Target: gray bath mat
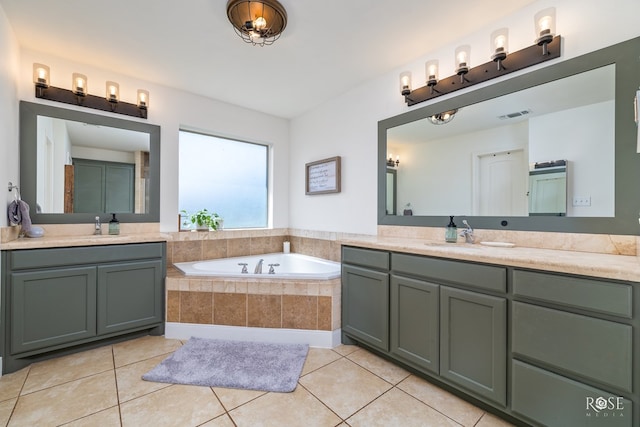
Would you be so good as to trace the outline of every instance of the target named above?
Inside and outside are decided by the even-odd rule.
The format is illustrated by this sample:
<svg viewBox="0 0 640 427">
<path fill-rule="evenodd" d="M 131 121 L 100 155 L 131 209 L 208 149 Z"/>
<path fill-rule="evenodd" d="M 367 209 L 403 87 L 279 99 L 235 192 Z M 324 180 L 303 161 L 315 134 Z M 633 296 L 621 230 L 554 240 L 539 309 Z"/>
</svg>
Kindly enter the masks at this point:
<svg viewBox="0 0 640 427">
<path fill-rule="evenodd" d="M 154 368 L 142 376 L 143 380 L 158 382 L 244 389 L 280 392 L 290 392 L 295 389 L 308 351 L 308 344 L 283 344 L 207 339 L 192 337 L 180 348 Z"/>
</svg>

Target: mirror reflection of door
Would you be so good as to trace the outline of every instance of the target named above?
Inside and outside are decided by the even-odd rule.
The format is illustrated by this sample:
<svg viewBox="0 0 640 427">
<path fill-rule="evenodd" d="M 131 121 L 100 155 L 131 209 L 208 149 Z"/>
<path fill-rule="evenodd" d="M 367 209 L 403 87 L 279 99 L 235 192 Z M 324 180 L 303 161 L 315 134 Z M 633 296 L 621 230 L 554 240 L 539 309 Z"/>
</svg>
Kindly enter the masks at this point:
<svg viewBox="0 0 640 427">
<path fill-rule="evenodd" d="M 485 154 L 478 157 L 479 178 L 477 196 L 474 205 L 478 207 L 476 215 L 491 216 L 520 216 L 527 215 L 526 176 L 522 173 L 528 168 L 523 149 L 517 149 L 508 151 Z"/>
<path fill-rule="evenodd" d="M 82 159 L 73 159 L 74 171 L 74 187 L 73 191 L 74 213 L 133 213 L 135 200 L 135 164 L 110 162 Z"/>
<path fill-rule="evenodd" d="M 397 215 L 397 170 L 389 168 L 387 168 L 386 179 L 386 215 Z"/>
</svg>

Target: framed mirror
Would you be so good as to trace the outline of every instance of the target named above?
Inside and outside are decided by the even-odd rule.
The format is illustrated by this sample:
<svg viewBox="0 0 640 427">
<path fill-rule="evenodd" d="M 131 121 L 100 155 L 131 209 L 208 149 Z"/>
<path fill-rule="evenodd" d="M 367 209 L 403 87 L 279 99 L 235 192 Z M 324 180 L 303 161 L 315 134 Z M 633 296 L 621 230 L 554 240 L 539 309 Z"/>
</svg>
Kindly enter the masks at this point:
<svg viewBox="0 0 640 427">
<path fill-rule="evenodd" d="M 92 223 L 97 215 L 104 221 L 114 212 L 122 222 L 159 222 L 160 126 L 22 101 L 20 105 L 20 148 L 21 196 L 29 205 L 31 218 L 34 223 Z"/>
<path fill-rule="evenodd" d="M 382 225 L 409 225 L 444 227 L 449 215 L 466 217 L 474 228 L 620 234 L 638 234 L 638 218 L 640 214 L 640 193 L 633 190 L 633 182 L 640 182 L 640 155 L 636 151 L 636 126 L 634 121 L 632 101 L 640 81 L 640 38 L 638 38 L 426 106 L 379 122 L 378 223 Z M 387 160 L 391 153 L 400 160 L 396 168 L 395 209 L 388 206 Z M 446 123 L 434 124 L 433 116 L 455 110 L 455 116 Z M 402 206 L 411 205 L 413 216 L 403 215 Z"/>
</svg>

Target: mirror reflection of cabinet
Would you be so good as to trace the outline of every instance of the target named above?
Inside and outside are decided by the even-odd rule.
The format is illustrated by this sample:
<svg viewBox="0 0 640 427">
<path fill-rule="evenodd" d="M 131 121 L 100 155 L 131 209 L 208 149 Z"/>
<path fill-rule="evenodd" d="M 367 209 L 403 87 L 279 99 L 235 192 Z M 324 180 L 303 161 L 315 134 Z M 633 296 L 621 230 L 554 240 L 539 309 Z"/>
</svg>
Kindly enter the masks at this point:
<svg viewBox="0 0 640 427">
<path fill-rule="evenodd" d="M 530 198 L 529 207 L 529 215 L 541 215 L 562 216 L 566 215 L 567 209 L 566 192 L 567 186 L 567 176 L 566 161 L 565 166 L 542 168 L 533 170 L 529 172 L 529 194 Z"/>
<path fill-rule="evenodd" d="M 397 215 L 397 170 L 391 168 L 387 168 L 386 181 L 386 211 L 387 215 Z"/>
<path fill-rule="evenodd" d="M 74 159 L 74 198 L 74 212 L 79 213 L 134 213 L 135 187 L 134 183 L 135 171 L 135 164 L 107 162 L 82 159 Z"/>
</svg>

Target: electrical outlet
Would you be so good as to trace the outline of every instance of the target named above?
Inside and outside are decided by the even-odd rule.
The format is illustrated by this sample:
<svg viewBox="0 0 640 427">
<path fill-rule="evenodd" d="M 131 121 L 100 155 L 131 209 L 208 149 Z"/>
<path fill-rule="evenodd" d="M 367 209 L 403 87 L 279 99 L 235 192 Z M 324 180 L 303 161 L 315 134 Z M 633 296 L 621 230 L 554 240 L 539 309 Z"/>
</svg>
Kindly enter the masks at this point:
<svg viewBox="0 0 640 427">
<path fill-rule="evenodd" d="M 591 206 L 591 197 L 589 196 L 575 196 L 573 199 L 573 206 L 576 207 L 580 207 Z"/>
</svg>

